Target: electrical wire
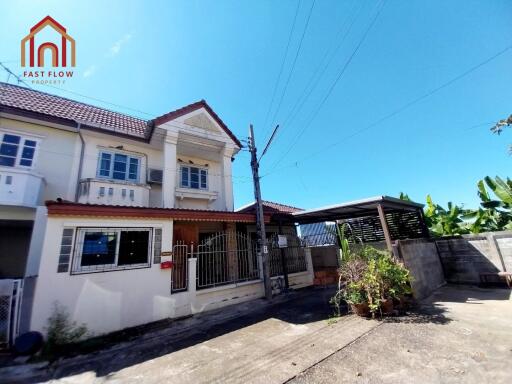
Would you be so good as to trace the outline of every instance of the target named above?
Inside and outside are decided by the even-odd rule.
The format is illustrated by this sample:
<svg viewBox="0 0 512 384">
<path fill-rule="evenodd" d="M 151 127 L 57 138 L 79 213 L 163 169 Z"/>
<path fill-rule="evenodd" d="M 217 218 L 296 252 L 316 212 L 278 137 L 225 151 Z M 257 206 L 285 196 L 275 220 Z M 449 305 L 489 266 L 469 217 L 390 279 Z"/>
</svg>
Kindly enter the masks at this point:
<svg viewBox="0 0 512 384">
<path fill-rule="evenodd" d="M 307 18 L 301 37 L 299 43 L 292 65 L 280 98 L 278 105 L 274 114 L 271 121 L 273 127 L 275 124 L 276 118 L 280 110 L 283 101 L 285 96 L 296 65 L 299 56 L 301 51 L 302 46 L 309 24 L 312 13 L 316 0 L 313 0 Z"/>
<path fill-rule="evenodd" d="M 418 97 L 404 104 L 396 109 L 373 122 L 333 143 L 323 147 L 318 151 L 312 153 L 286 166 L 268 172 L 260 177 L 264 177 L 275 172 L 288 168 L 306 160 L 310 159 L 324 153 L 328 150 L 339 145 L 352 138 L 370 129 L 395 116 L 410 108 L 421 101 L 444 89 L 475 71 L 506 53 L 512 49 L 512 44 L 503 49 L 458 75 Z M 475 128 L 474 125 L 467 130 Z M 484 125 L 485 123 L 475 125 Z"/>
<path fill-rule="evenodd" d="M 321 101 L 317 108 L 311 115 L 307 123 L 303 128 L 296 136 L 288 148 L 283 154 L 271 167 L 274 168 L 285 158 L 299 140 L 308 127 L 309 127 L 316 117 L 327 100 L 328 100 L 339 81 L 343 76 L 353 59 L 366 39 L 370 31 L 376 22 L 379 16 L 382 12 L 386 4 L 386 0 L 383 0 L 379 9 L 367 27 L 358 43 L 344 64 L 341 68 L 335 80 L 331 85 L 328 91 L 324 97 Z"/>
<path fill-rule="evenodd" d="M 350 19 L 350 12 L 348 12 L 348 16 L 345 22 L 341 26 L 335 36 L 330 47 L 328 48 L 323 57 L 310 78 L 306 86 L 288 114 L 281 126 L 287 127 L 297 117 L 305 103 L 319 84 L 321 79 L 332 62 L 351 30 L 360 13 L 363 8 L 362 4 L 357 13 L 350 23 L 348 28 L 341 38 L 342 33 L 345 28 L 347 23 Z M 337 41 L 338 43 L 334 50 L 332 48 Z M 325 63 L 326 59 L 330 56 L 329 60 Z"/>
<path fill-rule="evenodd" d="M 276 94 L 281 78 L 288 53 L 292 38 L 296 23 L 297 18 L 301 3 L 301 1 L 299 0 L 296 8 L 294 17 L 289 35 L 288 40 L 282 62 L 280 68 L 278 76 L 273 89 L 271 100 L 269 107 L 266 114 L 264 122 L 263 127 L 267 127 L 264 132 L 263 137 L 267 136 L 268 130 L 267 123 L 272 109 Z"/>
</svg>

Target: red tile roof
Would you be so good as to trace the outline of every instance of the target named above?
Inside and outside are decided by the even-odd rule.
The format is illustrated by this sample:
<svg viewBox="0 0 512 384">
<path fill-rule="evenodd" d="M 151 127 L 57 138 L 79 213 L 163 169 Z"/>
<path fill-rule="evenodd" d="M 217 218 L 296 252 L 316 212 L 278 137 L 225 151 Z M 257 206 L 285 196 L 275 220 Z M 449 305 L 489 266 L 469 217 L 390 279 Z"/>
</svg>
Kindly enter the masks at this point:
<svg viewBox="0 0 512 384">
<path fill-rule="evenodd" d="M 0 106 L 5 106 L 58 118 L 78 121 L 89 126 L 112 132 L 124 134 L 141 138 L 147 138 L 149 133 L 148 124 L 145 120 L 101 108 L 62 97 L 53 95 L 19 86 L 0 82 Z"/>
<path fill-rule="evenodd" d="M 42 116 L 66 120 L 70 123 L 77 121 L 83 124 L 87 127 L 143 139 L 150 139 L 153 125 L 159 125 L 176 118 L 204 107 L 212 117 L 222 128 L 234 142 L 237 146 L 242 147 L 240 142 L 208 104 L 203 100 L 191 104 L 148 121 L 124 114 L 54 95 L 11 84 L 0 82 L 0 111 L 11 108 L 21 112 L 23 111 Z"/>
<path fill-rule="evenodd" d="M 169 219 L 187 221 L 203 221 L 226 222 L 238 222 L 255 223 L 255 215 L 250 213 L 235 212 L 227 211 L 203 210 L 172 208 L 156 208 L 91 204 L 84 204 L 65 201 L 55 201 L 51 200 L 45 202 L 47 207 L 49 216 L 78 216 L 101 217 L 116 217 L 158 219 Z M 270 222 L 270 217 L 267 213 L 264 218 L 265 222 Z"/>
<path fill-rule="evenodd" d="M 291 213 L 303 211 L 303 209 L 292 206 L 282 204 L 269 201 L 262 201 L 263 207 L 264 212 L 271 213 L 278 213 L 291 214 Z M 237 212 L 244 213 L 255 212 L 255 202 L 251 204 L 238 209 Z"/>
</svg>

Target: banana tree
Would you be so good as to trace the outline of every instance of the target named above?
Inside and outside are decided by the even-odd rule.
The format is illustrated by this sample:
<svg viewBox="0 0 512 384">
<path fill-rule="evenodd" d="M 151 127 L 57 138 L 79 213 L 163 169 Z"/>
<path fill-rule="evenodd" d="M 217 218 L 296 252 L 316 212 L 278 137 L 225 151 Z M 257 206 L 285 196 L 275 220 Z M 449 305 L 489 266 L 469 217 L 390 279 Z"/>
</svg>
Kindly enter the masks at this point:
<svg viewBox="0 0 512 384">
<path fill-rule="evenodd" d="M 427 195 L 427 205 L 424 214 L 426 223 L 431 232 L 434 236 L 452 235 L 456 235 L 469 233 L 467 226 L 462 217 L 468 211 L 448 201 L 447 208 L 449 209 L 445 209 L 439 205 L 434 203 L 430 195 Z"/>
</svg>

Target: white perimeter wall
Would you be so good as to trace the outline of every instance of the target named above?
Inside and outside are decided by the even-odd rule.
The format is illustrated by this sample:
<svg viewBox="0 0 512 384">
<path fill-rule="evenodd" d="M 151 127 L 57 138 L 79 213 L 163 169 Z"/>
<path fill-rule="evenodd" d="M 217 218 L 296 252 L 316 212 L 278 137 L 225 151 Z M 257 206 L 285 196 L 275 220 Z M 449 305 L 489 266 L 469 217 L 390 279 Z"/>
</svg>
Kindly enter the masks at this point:
<svg viewBox="0 0 512 384">
<path fill-rule="evenodd" d="M 172 220 L 152 220 L 88 219 L 57 217 L 49 217 L 46 224 L 44 240 L 41 247 L 41 255 L 30 324 L 30 329 L 46 333 L 47 321 L 52 314 L 55 301 L 65 307 L 71 316 L 71 320 L 85 324 L 92 335 L 98 335 L 167 318 L 181 317 L 263 297 L 264 293 L 263 283 L 259 280 L 196 291 L 195 284 L 190 284 L 187 292 L 170 294 L 171 269 L 160 270 L 160 264 L 152 264 L 153 258 L 151 254 L 151 268 L 146 268 L 72 275 L 68 272 L 57 273 L 62 234 L 63 228 L 90 227 L 145 227 L 162 228 L 162 251 L 170 251 L 172 242 Z M 290 288 L 294 289 L 312 285 L 313 273 L 310 252 L 306 249 L 308 271 L 290 275 Z M 189 259 L 189 281 L 195 282 L 196 259 Z M 279 293 L 278 285 L 274 288 L 274 293 Z"/>
</svg>

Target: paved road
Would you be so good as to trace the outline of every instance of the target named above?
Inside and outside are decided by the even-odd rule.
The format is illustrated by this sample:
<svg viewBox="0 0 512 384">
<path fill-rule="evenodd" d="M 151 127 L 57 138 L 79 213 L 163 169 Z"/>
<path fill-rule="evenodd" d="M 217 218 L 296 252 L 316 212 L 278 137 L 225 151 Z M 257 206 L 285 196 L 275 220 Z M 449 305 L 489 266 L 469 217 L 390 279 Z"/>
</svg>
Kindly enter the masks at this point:
<svg viewBox="0 0 512 384">
<path fill-rule="evenodd" d="M 291 383 L 295 384 L 328 383 L 471 383 L 479 384 L 490 383 L 510 383 L 512 378 L 512 304 L 510 290 L 502 289 L 487 289 L 447 286 L 437 292 L 423 309 L 429 316 L 414 316 L 403 318 L 398 322 L 385 323 L 350 345 L 296 377 Z"/>
</svg>

